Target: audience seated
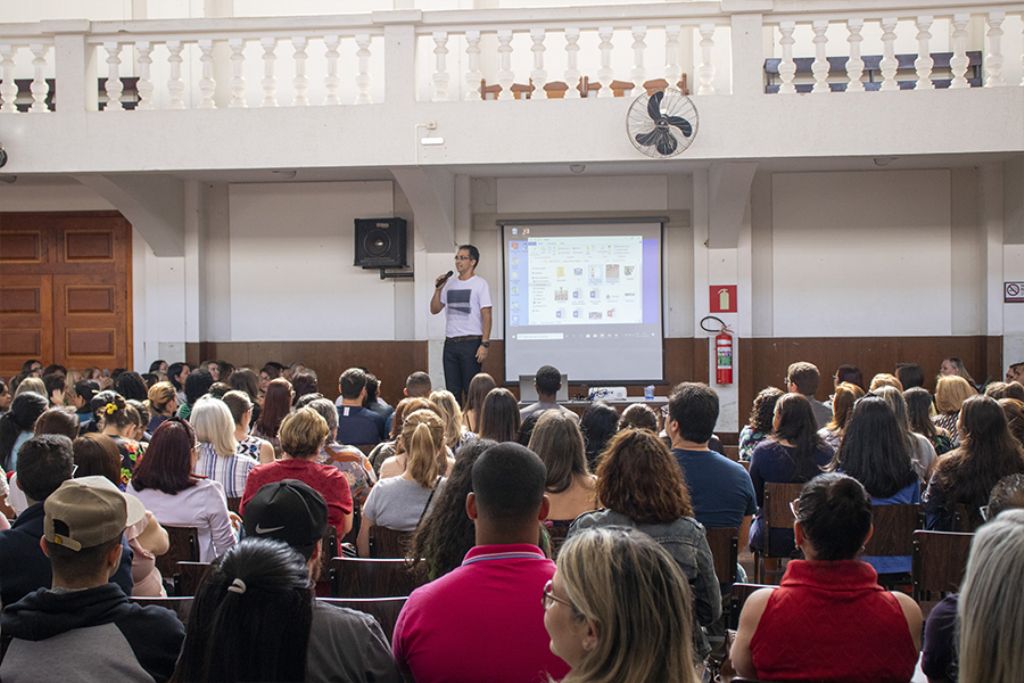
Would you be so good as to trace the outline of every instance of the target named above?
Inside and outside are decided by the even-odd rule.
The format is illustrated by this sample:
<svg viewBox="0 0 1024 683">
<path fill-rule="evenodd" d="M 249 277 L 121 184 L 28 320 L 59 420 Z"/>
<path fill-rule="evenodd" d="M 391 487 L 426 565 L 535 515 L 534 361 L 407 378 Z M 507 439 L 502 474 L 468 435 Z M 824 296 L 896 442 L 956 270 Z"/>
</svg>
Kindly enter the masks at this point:
<svg viewBox="0 0 1024 683">
<path fill-rule="evenodd" d="M 959 375 L 944 375 L 939 377 L 936 384 L 935 399 L 935 409 L 938 414 L 932 418 L 936 425 L 948 431 L 954 443 L 958 445 L 960 441 L 958 426 L 959 413 L 964 402 L 977 394 L 973 384 Z"/>
<path fill-rule="evenodd" d="M 10 388 L 7 382 L 0 378 L 0 416 L 4 415 L 10 408 L 10 404 L 13 399 Z"/>
<path fill-rule="evenodd" d="M 596 487 L 596 477 L 590 473 L 586 462 L 583 439 L 576 420 L 559 411 L 549 410 L 541 412 L 531 436 L 528 447 L 541 458 L 547 472 L 545 489 L 550 505 L 546 524 L 567 530 L 572 521 L 581 514 L 597 508 Z"/>
<path fill-rule="evenodd" d="M 929 478 L 937 457 L 935 450 L 927 438 L 911 430 L 906 405 L 901 392 L 893 387 L 882 387 L 872 392 L 872 395 L 880 397 L 884 400 L 895 417 L 902 435 L 908 446 L 914 468 L 922 483 L 926 483 Z"/>
<path fill-rule="evenodd" d="M 259 377 L 256 372 L 249 368 L 240 368 L 230 375 L 228 382 L 233 391 L 242 392 L 249 400 L 252 410 L 252 414 L 245 426 L 247 432 L 259 417 L 261 412 L 261 393 L 259 387 Z"/>
<path fill-rule="evenodd" d="M 177 416 L 183 419 L 189 419 L 193 407 L 200 398 L 208 393 L 215 381 L 212 374 L 204 368 L 200 368 L 190 373 L 186 379 L 184 384 L 186 401 L 180 404 L 177 412 Z"/>
<path fill-rule="evenodd" d="M 230 410 L 222 400 L 208 396 L 200 397 L 193 405 L 189 421 L 195 431 L 198 442 L 197 451 L 198 455 L 194 471 L 210 480 L 220 482 L 228 499 L 240 497 L 244 491 L 247 478 L 258 463 L 248 456 L 238 454 L 238 443 L 234 436 L 235 426 Z"/>
<path fill-rule="evenodd" d="M 179 402 L 175 388 L 171 382 L 158 382 L 151 387 L 148 392 L 148 402 L 152 415 L 146 430 L 152 435 L 162 423 L 177 414 Z M 94 398 L 94 411 L 96 407 Z"/>
<path fill-rule="evenodd" d="M 196 527 L 198 531 L 200 561 L 208 562 L 236 544 L 237 540 L 229 514 L 222 484 L 193 474 L 197 458 L 195 433 L 189 424 L 176 417 L 163 423 L 157 430 L 127 489 L 128 493 L 139 498 L 164 526 Z"/>
<path fill-rule="evenodd" d="M 459 451 L 450 475 L 446 480 L 445 485 L 436 495 L 436 500 L 416 530 L 411 543 L 411 554 L 415 567 L 425 572 L 429 580 L 434 580 L 460 566 L 466 554 L 475 545 L 475 532 L 473 520 L 466 515 L 466 497 L 472 490 L 472 468 L 479 456 L 490 447 L 497 445 L 494 441 L 475 439 Z"/>
<path fill-rule="evenodd" d="M 442 486 L 449 464 L 444 443 L 444 423 L 437 414 L 428 410 L 418 410 L 405 417 L 400 439 L 404 446 L 402 455 L 396 457 L 405 461 L 393 467 L 399 473 L 386 477 L 389 467 L 382 467 L 382 478 L 370 492 L 362 511 L 362 520 L 357 541 L 359 556 L 370 557 L 370 527 L 376 525 L 400 531 L 414 531 L 427 513 L 433 500 Z"/>
<path fill-rule="evenodd" d="M 455 397 L 449 390 L 439 390 L 431 393 L 429 399 L 437 408 L 445 424 L 445 442 L 448 449 L 454 454 L 469 440 L 473 437 L 464 426 L 461 410 Z"/>
<path fill-rule="evenodd" d="M 957 376 L 966 380 L 972 388 L 977 388 L 977 383 L 967 370 L 963 361 L 957 357 L 947 357 L 940 363 L 939 375 L 942 377 Z"/>
<path fill-rule="evenodd" d="M 385 434 L 386 432 L 386 424 L 394 408 L 387 403 L 380 395 L 380 390 L 381 382 L 375 375 L 364 368 L 367 379 L 367 392 L 364 401 L 364 407 L 381 415 L 385 420 Z"/>
<path fill-rule="evenodd" d="M 691 600 L 686 580 L 671 556 L 647 535 L 628 528 L 595 528 L 579 533 L 563 548 L 555 575 L 544 587 L 544 622 L 551 639 L 550 649 L 572 668 L 562 683 L 600 681 L 696 683 L 699 679 L 695 671 L 691 649 Z"/>
<path fill-rule="evenodd" d="M 132 400 L 145 401 L 148 397 L 148 388 L 144 380 L 141 375 L 135 372 L 126 371 L 120 374 L 115 381 L 113 389 L 119 394 L 127 400 Z"/>
<path fill-rule="evenodd" d="M 581 417 L 580 425 L 584 440 L 588 465 L 591 470 L 595 470 L 598 464 L 599 456 L 604 450 L 610 440 L 618 430 L 619 414 L 613 407 L 601 401 L 594 401 L 584 411 Z"/>
<path fill-rule="evenodd" d="M 76 414 L 84 430 L 86 425 L 94 419 L 94 414 L 91 405 L 91 401 L 95 394 L 99 392 L 99 384 L 92 380 L 82 380 L 75 383 L 73 388 L 72 403 L 76 410 Z M 0 413 L 4 411 L 2 397 L 2 393 L 0 393 Z M 148 397 L 148 388 L 147 390 L 147 396 L 142 399 L 144 402 Z"/>
<path fill-rule="evenodd" d="M 435 411 L 440 415 L 437 406 L 424 397 L 406 398 L 399 402 L 392 416 L 392 425 L 388 436 L 389 440 L 377 444 L 371 451 L 368 457 L 378 476 L 384 462 L 398 454 L 399 444 L 399 437 L 401 433 L 405 416 L 417 410 L 426 409 Z"/>
<path fill-rule="evenodd" d="M 175 392 L 176 396 L 176 401 L 178 405 L 187 403 L 185 392 L 185 383 L 189 374 L 191 373 L 192 368 L 188 363 L 176 362 L 169 366 L 167 372 L 168 380 Z"/>
<path fill-rule="evenodd" d="M 659 432 L 658 416 L 656 412 L 648 405 L 641 403 L 635 403 L 626 407 L 623 411 L 618 423 L 618 429 L 633 428 L 640 428 L 647 429 L 655 433 Z"/>
<path fill-rule="evenodd" d="M 973 541 L 957 609 L 959 625 L 959 680 L 965 682 L 1008 683 L 1024 680 L 1024 650 L 1020 647 L 1024 639 L 1024 622 L 1021 618 L 1024 604 L 1024 510 L 1014 509 L 1003 512 L 977 532 Z"/>
<path fill-rule="evenodd" d="M 283 378 L 277 378 L 269 382 L 266 388 L 261 412 L 252 429 L 253 435 L 268 441 L 274 449 L 275 459 L 280 459 L 282 455 L 282 448 L 280 443 L 279 432 L 282 423 L 291 411 L 293 391 L 290 382 Z"/>
<path fill-rule="evenodd" d="M 814 478 L 833 458 L 833 450 L 818 437 L 811 405 L 803 395 L 791 393 L 780 398 L 776 405 L 772 437 L 758 446 L 753 452 L 749 472 L 753 485 L 759 509 L 751 527 L 750 542 L 751 548 L 759 551 L 764 549 L 764 530 L 762 524 L 765 484 L 773 482 L 786 483 L 802 483 Z M 784 553 L 793 548 L 793 532 L 786 530 L 772 530 L 771 549 Z"/>
<path fill-rule="evenodd" d="M 733 665 L 740 675 L 765 681 L 778 680 L 808 680 L 909 681 L 913 674 L 918 654 L 922 615 L 915 601 L 906 594 L 885 592 L 877 583 L 877 575 L 870 565 L 854 559 L 872 533 L 870 500 L 866 491 L 854 478 L 833 472 L 813 478 L 794 503 L 796 541 L 807 559 L 790 561 L 779 587 L 755 592 L 745 603 L 731 654 Z"/>
<path fill-rule="evenodd" d="M 340 444 L 336 440 L 338 421 L 338 413 L 335 405 L 325 398 L 320 397 L 304 402 L 300 402 L 298 407 L 308 407 L 317 412 L 327 422 L 329 433 L 320 452 L 320 462 L 336 468 L 343 474 L 348 482 L 353 502 L 353 510 L 361 508 L 378 478 L 372 467 L 368 458 L 357 447 Z M 314 395 L 307 395 L 307 399 Z"/>
<path fill-rule="evenodd" d="M 11 409 L 0 417 L 0 464 L 7 471 L 17 471 L 18 452 L 21 446 L 33 436 L 33 428 L 36 421 L 48 407 L 48 402 L 42 395 L 32 392 L 27 392 L 16 396 L 11 403 Z"/>
<path fill-rule="evenodd" d="M 101 421 L 101 433 L 114 441 L 120 456 L 120 471 L 123 486 L 127 486 L 133 475 L 137 463 L 145 450 L 145 446 L 134 438 L 141 418 L 134 407 L 127 403 L 120 394 L 110 390 L 96 393 L 94 400 L 99 408 L 97 412 Z"/>
<path fill-rule="evenodd" d="M 668 450 L 657 436 L 646 430 L 624 430 L 613 437 L 598 468 L 598 497 L 605 509 L 580 515 L 570 528 L 569 539 L 585 529 L 596 527 L 632 527 L 649 535 L 671 554 L 690 583 L 693 597 L 693 637 L 695 662 L 702 662 L 711 649 L 703 629 L 717 620 L 721 613 L 721 595 L 713 560 L 703 527 L 695 519 L 687 487 L 679 468 Z"/>
<path fill-rule="evenodd" d="M 314 601 L 306 651 L 304 681 L 400 681 L 387 639 L 375 618 L 363 613 Z M 326 503 L 321 495 L 303 482 L 288 479 L 265 485 L 257 492 L 247 506 L 244 522 L 247 536 L 253 539 L 271 539 L 285 543 L 302 556 L 311 586 L 320 580 L 322 540 L 328 527 Z M 201 644 L 214 634 L 202 633 L 200 628 L 192 628 L 190 623 L 189 639 L 195 636 Z M 190 654 L 190 645 L 187 639 L 185 650 L 186 655 Z M 245 552 L 261 553 L 245 547 Z M 230 574 L 221 580 L 236 578 Z M 251 541 L 242 541 L 243 548 Z M 327 401 L 332 411 L 335 406 Z M 276 640 L 264 641 L 277 644 Z"/>
<path fill-rule="evenodd" d="M 864 392 L 856 385 L 844 382 L 836 386 L 832 401 L 833 416 L 826 426 L 818 430 L 818 434 L 826 444 L 834 450 L 838 449 L 855 402 L 864 396 Z"/>
<path fill-rule="evenodd" d="M 45 374 L 42 378 L 46 394 L 51 406 L 64 406 L 65 402 L 67 385 L 65 374 L 58 372 Z"/>
<path fill-rule="evenodd" d="M 672 452 L 682 472 L 693 506 L 693 515 L 705 528 L 738 528 L 742 544 L 748 537 L 751 519 L 757 508 L 755 493 L 750 477 L 743 467 L 709 448 L 708 443 L 719 414 L 719 402 L 717 394 L 708 386 L 696 383 L 683 383 L 676 387 L 669 399 L 669 418 L 667 429 L 672 441 Z"/>
<path fill-rule="evenodd" d="M 1020 362 L 1009 365 L 1005 377 L 1005 381 L 1009 383 L 1012 382 L 1016 382 L 1024 385 L 1024 362 Z"/>
<path fill-rule="evenodd" d="M 336 528 L 338 537 L 343 538 L 352 527 L 353 502 L 347 479 L 337 468 L 319 463 L 321 449 L 329 434 L 327 423 L 317 412 L 307 407 L 299 409 L 285 417 L 280 427 L 280 442 L 282 450 L 282 459 L 258 466 L 249 474 L 240 505 L 240 512 L 244 515 L 245 507 L 260 488 L 267 484 L 285 479 L 296 479 L 306 483 L 323 496 L 328 506 L 329 523 Z"/>
<path fill-rule="evenodd" d="M 869 396 L 858 401 L 853 410 L 841 445 L 830 468 L 856 478 L 870 495 L 872 507 L 900 504 L 918 504 L 921 499 L 921 484 L 913 466 L 907 441 L 895 415 L 883 399 Z M 909 573 L 911 569 L 911 555 L 886 557 L 863 556 L 862 560 L 869 563 L 879 574 L 896 573 Z"/>
<path fill-rule="evenodd" d="M 917 363 L 897 363 L 894 374 L 901 385 L 904 391 L 919 387 L 923 387 L 924 383 L 924 374 L 922 368 Z"/>
<path fill-rule="evenodd" d="M 904 400 L 906 404 L 909 424 L 911 431 L 924 437 L 932 444 L 938 457 L 954 449 L 955 445 L 949 432 L 932 421 L 933 400 L 931 394 L 923 388 L 915 387 L 904 392 Z"/>
<path fill-rule="evenodd" d="M 273 444 L 248 432 L 255 406 L 250 397 L 245 391 L 233 390 L 226 393 L 221 399 L 228 408 L 233 422 L 233 435 L 238 445 L 236 453 L 245 456 L 256 462 L 261 464 L 274 461 L 275 456 Z M 232 374 L 232 378 L 239 375 L 243 370 Z M 252 371 L 245 371 L 252 375 Z"/>
<path fill-rule="evenodd" d="M 47 401 L 47 405 L 49 405 L 49 399 L 45 384 L 40 377 L 30 376 L 17 383 L 17 387 L 15 390 L 15 398 L 26 393 L 32 393 L 42 397 Z"/>
<path fill-rule="evenodd" d="M 412 373 L 407 377 L 403 391 L 403 397 L 420 397 L 427 398 L 432 391 L 432 382 L 429 374 L 422 371 L 417 371 Z"/>
<path fill-rule="evenodd" d="M 17 485 L 27 497 L 28 506 L 16 519 L 9 530 L 0 532 L 0 601 L 4 606 L 11 605 L 33 591 L 50 586 L 52 578 L 50 564 L 40 547 L 40 540 L 44 532 L 44 504 L 47 498 L 71 477 L 74 468 L 72 442 L 64 435 L 44 435 L 31 438 L 22 447 L 17 472 Z M 131 566 L 132 558 L 130 549 L 126 548 L 111 578 L 128 595 L 132 590 Z"/>
<path fill-rule="evenodd" d="M 1002 477 L 1024 472 L 1024 450 L 1018 440 L 1010 434 L 1004 412 L 996 401 L 986 396 L 975 396 L 963 402 L 959 417 L 959 429 L 962 440 L 960 447 L 942 458 L 937 465 L 929 483 L 926 495 L 926 525 L 928 529 L 949 531 L 954 530 L 954 519 L 957 505 L 965 505 L 971 527 L 981 522 L 978 508 L 986 503 L 993 487 Z"/>
<path fill-rule="evenodd" d="M 567 408 L 558 404 L 556 399 L 557 393 L 561 388 L 561 372 L 552 365 L 544 365 L 537 370 L 534 381 L 534 385 L 538 395 L 538 401 L 521 409 L 520 414 L 522 420 L 536 413 L 541 413 L 551 410 L 556 410 L 578 421 L 578 416 Z"/>
<path fill-rule="evenodd" d="M 489 392 L 496 387 L 496 383 L 492 376 L 486 373 L 477 373 L 471 380 L 467 393 L 465 403 L 463 407 L 463 416 L 466 428 L 470 433 L 478 434 L 480 429 L 480 417 L 482 412 L 484 401 Z"/>
<path fill-rule="evenodd" d="M 818 429 L 824 427 L 832 418 L 832 412 L 829 406 L 817 400 L 814 396 L 818 389 L 820 380 L 820 373 L 816 366 L 807 362 L 795 362 L 788 367 L 785 382 L 788 393 L 801 395 L 806 398 L 811 408 Z"/>
<path fill-rule="evenodd" d="M 874 376 L 871 381 L 869 387 L 869 392 L 873 393 L 884 387 L 890 387 L 895 389 L 902 393 L 904 388 L 901 382 L 895 375 L 888 373 L 879 373 Z"/>
<path fill-rule="evenodd" d="M 393 652 L 403 674 L 419 683 L 446 682 L 537 683 L 563 679 L 569 668 L 550 651 L 540 599 L 545 583 L 551 579 L 556 567 L 537 547 L 538 522 L 546 517 L 548 505 L 544 492 L 546 476 L 544 465 L 534 453 L 516 443 L 502 443 L 486 450 L 472 467 L 472 491 L 465 500 L 466 514 L 474 521 L 476 546 L 468 552 L 461 566 L 413 592 L 402 610 L 393 635 Z"/>
<path fill-rule="evenodd" d="M 45 511 L 42 549 L 52 565 L 52 588 L 41 588 L 5 608 L 0 626 L 5 636 L 13 638 L 0 666 L 0 676 L 4 681 L 69 680 L 167 680 L 171 674 L 181 646 L 184 628 L 171 611 L 156 607 L 142 607 L 131 603 L 121 587 L 108 581 L 123 564 L 122 545 L 125 528 L 139 522 L 145 514 L 140 502 L 125 495 L 103 476 L 67 480 L 42 503 Z"/>
<path fill-rule="evenodd" d="M 315 372 L 309 369 L 305 369 L 300 372 L 293 374 L 290 381 L 294 390 L 293 405 L 297 406 L 299 400 L 305 396 L 316 394 L 319 395 L 318 378 Z"/>
<path fill-rule="evenodd" d="M 1024 401 L 1010 398 L 1003 398 L 998 401 L 1000 406 L 1003 410 L 1007 420 L 1009 430 L 1014 437 L 1024 445 Z"/>
<path fill-rule="evenodd" d="M 338 409 L 339 416 L 338 439 L 344 444 L 375 444 L 386 439 L 384 416 L 363 406 L 367 392 L 367 375 L 361 368 L 349 368 L 339 377 L 339 386 L 342 402 Z"/>
<path fill-rule="evenodd" d="M 40 436 L 48 434 L 65 436 L 73 441 L 77 437 L 79 424 L 76 418 L 66 408 L 48 408 L 37 418 L 33 427 L 33 436 Z M 17 484 L 17 472 L 11 475 L 11 490 L 9 498 L 11 506 L 16 514 L 20 514 L 26 510 L 30 504 L 25 494 Z"/>
<path fill-rule="evenodd" d="M 521 417 L 518 407 L 518 403 L 512 393 L 504 388 L 498 387 L 491 390 L 484 400 L 479 422 L 479 429 L 477 433 L 479 437 L 499 442 L 516 441 L 521 423 Z"/>
<path fill-rule="evenodd" d="M 776 387 L 767 387 L 759 392 L 753 402 L 747 424 L 741 429 L 738 440 L 739 461 L 749 461 L 755 447 L 771 435 L 775 406 L 778 400 L 784 393 Z"/>
</svg>

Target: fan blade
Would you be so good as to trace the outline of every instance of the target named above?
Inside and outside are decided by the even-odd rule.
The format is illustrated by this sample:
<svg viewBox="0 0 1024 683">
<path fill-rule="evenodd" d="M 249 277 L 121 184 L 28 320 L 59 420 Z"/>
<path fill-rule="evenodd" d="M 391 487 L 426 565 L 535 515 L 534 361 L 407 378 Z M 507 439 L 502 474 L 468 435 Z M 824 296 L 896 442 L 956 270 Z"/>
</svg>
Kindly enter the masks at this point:
<svg viewBox="0 0 1024 683">
<path fill-rule="evenodd" d="M 676 140 L 668 130 L 659 130 L 659 138 L 656 144 L 656 147 L 659 153 L 664 156 L 670 156 L 676 151 L 678 144 Z"/>
<path fill-rule="evenodd" d="M 635 138 L 638 143 L 643 146 L 650 146 L 656 143 L 659 136 L 659 129 L 655 129 L 647 133 L 643 133 L 635 135 Z"/>
<path fill-rule="evenodd" d="M 651 119 L 656 121 L 661 118 L 661 103 L 664 96 L 664 91 L 658 91 L 649 98 L 648 107 L 648 113 Z"/>
<path fill-rule="evenodd" d="M 681 131 L 684 137 L 689 138 L 692 134 L 692 126 L 688 120 L 681 117 L 673 116 L 668 118 L 669 124 L 678 127 Z"/>
</svg>

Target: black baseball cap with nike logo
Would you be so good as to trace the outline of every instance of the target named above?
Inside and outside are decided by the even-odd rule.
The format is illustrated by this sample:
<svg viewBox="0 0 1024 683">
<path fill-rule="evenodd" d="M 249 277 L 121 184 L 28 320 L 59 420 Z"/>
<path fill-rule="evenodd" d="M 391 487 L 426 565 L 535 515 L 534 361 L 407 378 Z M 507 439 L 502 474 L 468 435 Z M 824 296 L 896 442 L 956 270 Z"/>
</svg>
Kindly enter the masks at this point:
<svg viewBox="0 0 1024 683">
<path fill-rule="evenodd" d="M 283 541 L 309 559 L 316 544 L 327 531 L 327 506 L 323 497 L 309 485 L 297 479 L 285 479 L 264 485 L 245 505 L 244 526 L 247 537 L 271 538 Z"/>
</svg>

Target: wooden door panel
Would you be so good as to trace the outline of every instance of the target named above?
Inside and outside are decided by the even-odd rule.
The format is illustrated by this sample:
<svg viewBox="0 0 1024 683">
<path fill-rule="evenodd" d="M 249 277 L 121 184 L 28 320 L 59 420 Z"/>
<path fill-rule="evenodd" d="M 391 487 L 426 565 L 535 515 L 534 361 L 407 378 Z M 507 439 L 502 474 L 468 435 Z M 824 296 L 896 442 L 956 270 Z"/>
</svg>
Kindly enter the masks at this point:
<svg viewBox="0 0 1024 683">
<path fill-rule="evenodd" d="M 101 367 L 128 367 L 128 338 L 124 331 L 127 317 L 127 298 L 123 293 L 126 285 L 121 274 L 113 272 L 108 274 L 54 275 L 54 351 L 57 361 L 69 367 L 79 368 L 93 365 Z"/>
<path fill-rule="evenodd" d="M 0 266 L 13 266 L 17 265 L 40 266 L 48 262 L 48 243 L 47 236 L 43 230 L 36 229 L 34 230 L 20 230 L 0 231 Z"/>
<path fill-rule="evenodd" d="M 0 279 L 0 375 L 11 376 L 19 370 L 25 359 L 32 358 L 47 359 L 53 357 L 53 341 L 52 276 L 44 274 L 34 275 L 3 275 Z"/>
</svg>

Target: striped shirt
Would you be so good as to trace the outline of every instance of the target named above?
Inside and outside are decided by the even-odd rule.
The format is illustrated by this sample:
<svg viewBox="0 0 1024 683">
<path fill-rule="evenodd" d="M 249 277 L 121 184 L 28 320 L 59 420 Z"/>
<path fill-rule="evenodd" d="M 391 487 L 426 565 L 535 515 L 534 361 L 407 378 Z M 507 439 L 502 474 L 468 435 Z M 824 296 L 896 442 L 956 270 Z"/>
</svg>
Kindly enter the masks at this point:
<svg viewBox="0 0 1024 683">
<path fill-rule="evenodd" d="M 218 456 L 211 443 L 200 443 L 198 450 L 198 458 L 194 469 L 195 473 L 206 477 L 211 480 L 220 482 L 224 489 L 225 495 L 229 498 L 241 497 L 245 489 L 245 485 L 250 472 L 259 463 L 247 456 L 235 454 L 225 457 Z"/>
</svg>

